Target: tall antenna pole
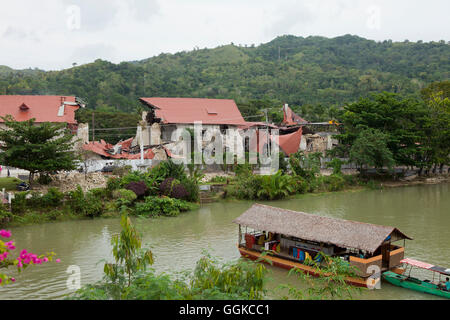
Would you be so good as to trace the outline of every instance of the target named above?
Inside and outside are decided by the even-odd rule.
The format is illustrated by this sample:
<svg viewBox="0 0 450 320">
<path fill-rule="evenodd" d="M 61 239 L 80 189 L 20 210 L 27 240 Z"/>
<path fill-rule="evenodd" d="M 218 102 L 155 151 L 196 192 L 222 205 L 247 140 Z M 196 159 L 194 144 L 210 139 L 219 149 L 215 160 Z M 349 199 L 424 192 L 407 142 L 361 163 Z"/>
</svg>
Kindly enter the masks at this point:
<svg viewBox="0 0 450 320">
<path fill-rule="evenodd" d="M 93 135 L 92 133 L 93 141 L 94 143 L 95 139 L 95 125 L 94 114 L 94 110 L 92 113 L 92 127 Z"/>
</svg>

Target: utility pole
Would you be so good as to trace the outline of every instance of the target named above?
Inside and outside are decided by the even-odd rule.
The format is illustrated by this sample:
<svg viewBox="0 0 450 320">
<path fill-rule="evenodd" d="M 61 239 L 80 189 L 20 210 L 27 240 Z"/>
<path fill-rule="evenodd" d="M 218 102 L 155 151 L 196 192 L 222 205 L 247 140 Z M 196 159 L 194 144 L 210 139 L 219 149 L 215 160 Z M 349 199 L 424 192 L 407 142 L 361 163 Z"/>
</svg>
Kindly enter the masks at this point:
<svg viewBox="0 0 450 320">
<path fill-rule="evenodd" d="M 92 128 L 93 134 L 92 132 L 93 142 L 95 142 L 95 125 L 94 114 L 94 110 L 92 113 Z"/>
<path fill-rule="evenodd" d="M 278 46 L 278 61 L 280 61 L 280 46 Z"/>
<path fill-rule="evenodd" d="M 263 111 L 265 114 L 265 120 L 266 118 L 265 122 L 268 123 L 268 109 L 266 108 L 267 109 L 263 109 Z"/>
</svg>

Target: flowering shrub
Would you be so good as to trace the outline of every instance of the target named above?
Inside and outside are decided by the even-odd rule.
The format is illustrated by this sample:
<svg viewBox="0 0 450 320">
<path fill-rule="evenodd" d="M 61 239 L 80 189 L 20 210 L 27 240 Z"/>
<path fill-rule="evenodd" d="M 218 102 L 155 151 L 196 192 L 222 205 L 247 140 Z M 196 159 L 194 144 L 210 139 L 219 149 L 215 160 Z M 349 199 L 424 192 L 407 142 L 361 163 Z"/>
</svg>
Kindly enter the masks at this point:
<svg viewBox="0 0 450 320">
<path fill-rule="evenodd" d="M 1 238 L 9 238 L 12 236 L 11 231 L 5 230 L 0 230 L 0 269 L 4 268 L 8 268 L 11 266 L 16 266 L 19 273 L 30 265 L 35 264 L 40 264 L 45 263 L 52 260 L 55 253 L 52 252 L 45 255 L 39 255 L 39 256 L 24 249 L 20 252 L 19 256 L 15 259 L 10 257 L 12 250 L 13 252 L 16 248 L 15 244 L 13 240 L 7 241 L 9 242 L 4 242 Z M 16 281 L 16 279 L 0 272 L 0 285 L 4 285 L 12 283 Z M 60 259 L 56 259 L 56 262 L 60 262 Z"/>
</svg>

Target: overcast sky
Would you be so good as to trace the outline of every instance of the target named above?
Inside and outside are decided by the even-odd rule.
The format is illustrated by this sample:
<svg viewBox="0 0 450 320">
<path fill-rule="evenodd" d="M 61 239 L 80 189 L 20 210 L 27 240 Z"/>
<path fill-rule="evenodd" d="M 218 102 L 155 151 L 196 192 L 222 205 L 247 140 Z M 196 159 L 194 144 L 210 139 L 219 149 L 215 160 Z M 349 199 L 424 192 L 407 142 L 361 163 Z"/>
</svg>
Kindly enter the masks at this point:
<svg viewBox="0 0 450 320">
<path fill-rule="evenodd" d="M 115 62 L 138 60 L 157 55 L 162 52 L 174 53 L 178 51 L 191 50 L 195 47 L 210 48 L 231 43 L 247 45 L 265 43 L 280 35 L 288 34 L 303 36 L 317 35 L 331 37 L 347 34 L 355 34 L 369 39 L 402 41 L 406 39 L 413 41 L 421 40 L 426 41 L 450 40 L 450 1 L 446 0 L 255 0 L 35 0 L 0 0 L 0 64 L 16 68 L 36 67 L 47 70 L 55 70 L 71 67 L 72 63 L 83 64 L 99 58 Z"/>
</svg>

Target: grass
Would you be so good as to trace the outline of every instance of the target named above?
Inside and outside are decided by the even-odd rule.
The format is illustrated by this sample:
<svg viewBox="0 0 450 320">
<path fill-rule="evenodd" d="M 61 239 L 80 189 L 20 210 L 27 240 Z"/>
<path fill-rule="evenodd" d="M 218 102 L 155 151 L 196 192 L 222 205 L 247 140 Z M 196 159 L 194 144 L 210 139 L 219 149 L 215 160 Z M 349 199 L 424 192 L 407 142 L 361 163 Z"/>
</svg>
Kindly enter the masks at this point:
<svg viewBox="0 0 450 320">
<path fill-rule="evenodd" d="M 0 177 L 0 189 L 1 191 L 4 187 L 6 191 L 15 191 L 19 183 L 23 182 L 23 181 L 17 178 L 13 177 Z"/>
</svg>

